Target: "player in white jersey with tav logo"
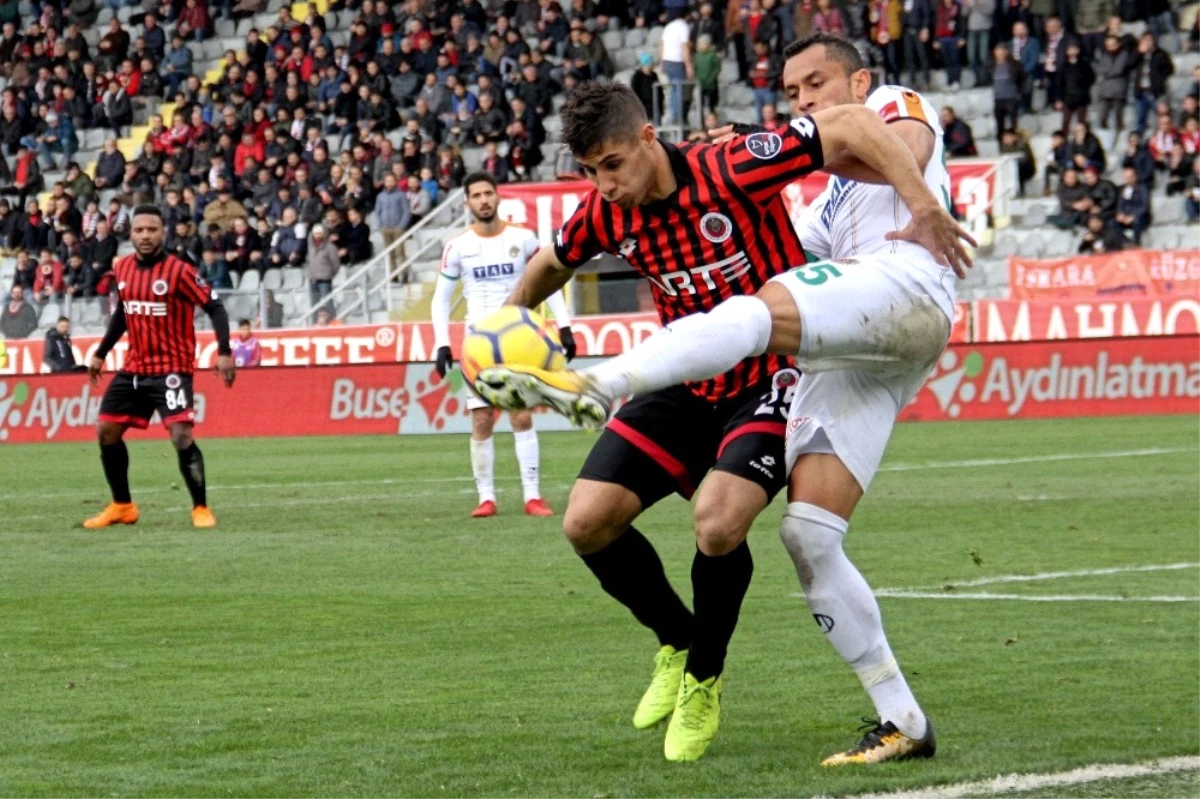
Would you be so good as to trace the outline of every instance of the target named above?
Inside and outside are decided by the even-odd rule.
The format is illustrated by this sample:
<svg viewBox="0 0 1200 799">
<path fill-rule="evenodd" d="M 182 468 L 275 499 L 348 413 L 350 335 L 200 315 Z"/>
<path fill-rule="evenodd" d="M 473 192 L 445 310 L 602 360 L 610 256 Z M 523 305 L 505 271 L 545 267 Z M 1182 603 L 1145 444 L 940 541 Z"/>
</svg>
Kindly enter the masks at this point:
<svg viewBox="0 0 1200 799">
<path fill-rule="evenodd" d="M 798 230 L 806 252 L 820 259 L 773 278 L 754 296 L 731 297 L 711 311 L 679 319 L 632 351 L 585 371 L 548 373 L 511 366 L 482 372 L 478 382 L 525 393 L 525 403 L 550 405 L 582 424 L 602 422 L 616 398 L 717 375 L 744 358 L 765 353 L 793 355 L 803 374 L 792 390 L 785 437 L 790 498 L 780 535 L 795 565 L 809 608 L 821 631 L 858 676 L 879 716 L 857 745 L 822 760 L 828 766 L 933 756 L 936 746 L 933 729 L 910 690 L 886 640 L 875 595 L 841 547 L 850 518 L 878 468 L 898 412 L 915 396 L 948 343 L 954 313 L 955 281 L 971 264 L 966 244 L 975 244 L 963 230 L 935 223 L 949 205 L 949 182 L 937 113 L 923 97 L 902 87 L 884 86 L 870 93 L 871 78 L 856 47 L 841 38 L 819 34 L 787 46 L 783 80 L 795 115 L 811 114 L 831 106 L 865 103 L 880 114 L 916 160 L 929 190 L 925 203 L 910 207 L 866 165 L 838 163 L 840 177 L 831 178 L 826 190 L 806 211 Z"/>
<path fill-rule="evenodd" d="M 472 224 L 446 244 L 433 298 L 432 309 L 438 372 L 444 378 L 453 366 L 453 355 L 450 344 L 450 319 L 455 286 L 460 283 L 467 306 L 466 322 L 468 326 L 500 308 L 519 280 L 528 261 L 540 248 L 534 231 L 504 222 L 497 215 L 499 200 L 495 179 L 486 172 L 475 172 L 466 177 L 463 185 Z M 494 482 L 494 445 L 492 435 L 496 412 L 487 402 L 472 394 L 466 404 L 472 415 L 471 464 L 479 496 L 479 505 L 471 515 L 476 518 L 494 516 L 497 510 Z M 509 413 L 523 488 L 526 515 L 549 516 L 553 513 L 540 496 L 538 439 L 528 409 Z M 559 291 L 546 302 L 558 328 L 567 359 L 575 356 L 575 343 L 563 294 Z"/>
</svg>

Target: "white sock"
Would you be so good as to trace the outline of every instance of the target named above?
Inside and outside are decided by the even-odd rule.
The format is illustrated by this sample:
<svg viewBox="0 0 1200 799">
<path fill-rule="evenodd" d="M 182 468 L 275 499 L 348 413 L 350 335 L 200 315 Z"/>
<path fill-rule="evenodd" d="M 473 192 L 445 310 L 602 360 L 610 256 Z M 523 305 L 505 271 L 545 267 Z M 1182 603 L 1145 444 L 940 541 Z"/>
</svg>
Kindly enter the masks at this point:
<svg viewBox="0 0 1200 799">
<path fill-rule="evenodd" d="M 488 500 L 495 501 L 494 482 L 494 441 L 492 437 L 480 441 L 472 438 L 470 442 L 472 469 L 477 488 L 480 504 Z"/>
<path fill-rule="evenodd" d="M 920 739 L 926 730 L 925 717 L 898 667 L 886 639 L 877 602 L 865 579 L 843 552 L 842 541 L 848 527 L 848 521 L 809 503 L 789 503 L 781 530 L 781 538 L 795 564 L 810 610 L 831 644 L 853 669 L 875 706 L 882 721 L 891 721 L 905 736 Z"/>
<path fill-rule="evenodd" d="M 710 312 L 691 315 L 675 321 L 633 349 L 584 371 L 598 388 L 613 398 L 644 393 L 691 381 L 705 380 L 724 373 L 746 358 L 766 352 L 772 328 L 771 314 L 765 303 L 754 297 L 736 296 L 724 301 Z"/>
<path fill-rule="evenodd" d="M 536 430 L 532 428 L 526 431 L 514 432 L 514 443 L 519 466 L 525 502 L 540 498 L 539 477 L 539 444 Z"/>
</svg>

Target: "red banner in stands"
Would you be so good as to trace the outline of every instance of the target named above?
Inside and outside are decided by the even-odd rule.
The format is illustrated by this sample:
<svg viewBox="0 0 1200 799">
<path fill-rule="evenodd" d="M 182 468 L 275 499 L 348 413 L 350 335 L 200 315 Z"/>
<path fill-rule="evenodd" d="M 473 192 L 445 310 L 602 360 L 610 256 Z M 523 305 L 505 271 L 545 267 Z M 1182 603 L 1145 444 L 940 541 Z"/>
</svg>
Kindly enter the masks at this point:
<svg viewBox="0 0 1200 799">
<path fill-rule="evenodd" d="M 1200 333 L 1200 298 L 1180 296 L 1162 299 L 1106 297 L 1095 297 L 1084 300 L 1024 300 L 978 301 L 974 303 L 974 341 L 985 342 L 1074 339 L 1173 335 Z"/>
<path fill-rule="evenodd" d="M 1200 412 L 1200 340 L 1195 336 L 1170 336 L 1153 339 L 1121 339 L 969 345 L 952 345 L 940 360 L 936 372 L 900 417 L 908 420 L 990 419 Z M 429 363 L 242 370 L 230 390 L 209 369 L 196 374 L 194 399 L 200 438 L 378 434 L 467 433 L 470 429 L 465 388 L 459 371 L 442 381 Z M 0 442 L 94 441 L 96 417 L 108 376 L 94 389 L 81 374 L 0 377 Z M 541 410 L 536 426 L 543 430 L 568 430 L 565 418 Z M 129 431 L 132 437 L 166 438 L 166 431 L 156 423 L 147 431 Z"/>
<path fill-rule="evenodd" d="M 1132 250 L 1100 255 L 1091 255 L 1045 260 L 1010 257 L 1008 262 L 1010 297 L 1015 300 L 1078 298 L 1114 294 L 1156 297 L 1179 296 L 1200 296 L 1200 249 L 1173 251 Z"/>
<path fill-rule="evenodd" d="M 1200 340 L 1195 336 L 1172 336 L 1153 339 L 1118 339 L 961 345 L 952 346 L 943 354 L 933 375 L 900 417 L 904 420 L 986 420 L 1156 414 L 1195 414 L 1200 411 Z"/>
</svg>

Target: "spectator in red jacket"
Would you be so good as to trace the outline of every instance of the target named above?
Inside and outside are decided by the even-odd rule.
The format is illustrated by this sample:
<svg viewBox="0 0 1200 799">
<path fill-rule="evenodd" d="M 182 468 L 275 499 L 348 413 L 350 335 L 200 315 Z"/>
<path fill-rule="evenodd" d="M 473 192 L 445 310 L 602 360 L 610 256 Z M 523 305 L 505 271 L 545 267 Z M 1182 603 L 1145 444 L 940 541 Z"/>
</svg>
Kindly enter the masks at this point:
<svg viewBox="0 0 1200 799">
<path fill-rule="evenodd" d="M 43 249 L 36 269 L 33 290 L 33 301 L 42 305 L 51 300 L 58 300 L 62 298 L 64 291 L 64 285 L 63 278 L 64 268 L 62 264 L 54 259 L 52 251 L 48 249 Z"/>
<path fill-rule="evenodd" d="M 252 159 L 256 165 L 261 165 L 265 159 L 265 149 L 262 141 L 257 140 L 253 132 L 248 130 L 242 134 L 240 142 L 235 149 L 234 162 L 233 166 L 235 175 L 239 178 L 244 176 L 248 159 Z"/>
</svg>

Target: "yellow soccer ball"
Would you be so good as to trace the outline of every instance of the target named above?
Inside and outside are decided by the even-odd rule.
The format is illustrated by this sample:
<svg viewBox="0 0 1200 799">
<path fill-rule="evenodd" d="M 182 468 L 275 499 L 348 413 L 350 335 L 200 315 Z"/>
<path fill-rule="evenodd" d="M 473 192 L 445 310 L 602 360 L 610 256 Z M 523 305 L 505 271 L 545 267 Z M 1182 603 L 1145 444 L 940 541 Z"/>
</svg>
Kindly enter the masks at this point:
<svg viewBox="0 0 1200 799">
<path fill-rule="evenodd" d="M 566 365 L 565 353 L 557 334 L 538 313 L 523 307 L 509 305 L 503 307 L 472 325 L 464 339 L 460 361 L 462 371 L 469 384 L 474 384 L 480 371 L 496 365 L 524 365 L 551 371 L 564 369 Z"/>
</svg>

